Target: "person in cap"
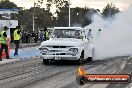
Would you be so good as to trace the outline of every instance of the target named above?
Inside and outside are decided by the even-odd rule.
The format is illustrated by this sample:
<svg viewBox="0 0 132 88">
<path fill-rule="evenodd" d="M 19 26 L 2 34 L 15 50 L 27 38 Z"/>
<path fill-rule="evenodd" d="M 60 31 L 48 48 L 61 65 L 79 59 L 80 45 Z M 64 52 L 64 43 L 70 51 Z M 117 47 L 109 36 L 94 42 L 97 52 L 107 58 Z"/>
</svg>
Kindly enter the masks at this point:
<svg viewBox="0 0 132 88">
<path fill-rule="evenodd" d="M 92 35 L 92 31 L 93 30 L 89 29 L 87 35 L 87 36 L 89 43 L 92 43 L 92 37 L 93 39 Z"/>
<path fill-rule="evenodd" d="M 97 33 L 96 34 L 96 40 L 100 40 L 101 30 L 102 29 L 98 29 Z"/>
<path fill-rule="evenodd" d="M 6 57 L 6 59 L 10 59 L 12 58 L 9 58 L 8 47 L 7 33 L 6 32 L 8 28 L 7 27 L 6 25 L 3 29 L 3 30 L 0 34 L 1 35 L 0 38 L 0 46 L 1 44 L 0 53 L 0 61 L 2 61 L 1 55 L 2 56 L 3 49 L 5 49 Z"/>
<path fill-rule="evenodd" d="M 87 35 L 88 35 L 88 38 L 92 38 L 92 30 L 90 28 Z"/>
<path fill-rule="evenodd" d="M 18 55 L 18 51 L 20 39 L 20 27 L 18 26 L 16 26 L 16 28 L 14 32 L 14 41 L 16 48 L 15 46 L 15 51 L 14 56 Z"/>
</svg>

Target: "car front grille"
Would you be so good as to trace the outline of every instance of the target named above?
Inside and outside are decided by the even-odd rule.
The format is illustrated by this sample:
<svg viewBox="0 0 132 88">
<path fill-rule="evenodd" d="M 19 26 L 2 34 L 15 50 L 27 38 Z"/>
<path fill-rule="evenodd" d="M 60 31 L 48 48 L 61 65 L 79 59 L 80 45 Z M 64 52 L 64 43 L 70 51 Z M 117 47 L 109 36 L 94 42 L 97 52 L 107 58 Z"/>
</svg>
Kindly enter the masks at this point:
<svg viewBox="0 0 132 88">
<path fill-rule="evenodd" d="M 66 46 L 53 46 L 53 48 L 66 48 Z"/>
<path fill-rule="evenodd" d="M 57 54 L 52 54 L 55 55 L 67 55 L 67 53 L 55 53 Z"/>
<path fill-rule="evenodd" d="M 48 55 L 69 55 L 69 48 L 72 46 L 47 46 L 47 47 L 49 51 L 47 54 Z"/>
<path fill-rule="evenodd" d="M 49 45 L 51 46 L 46 46 L 44 47 L 53 48 L 63 48 L 61 49 L 65 48 L 74 47 L 72 46 L 58 46 L 52 45 L 54 46 Z"/>
</svg>

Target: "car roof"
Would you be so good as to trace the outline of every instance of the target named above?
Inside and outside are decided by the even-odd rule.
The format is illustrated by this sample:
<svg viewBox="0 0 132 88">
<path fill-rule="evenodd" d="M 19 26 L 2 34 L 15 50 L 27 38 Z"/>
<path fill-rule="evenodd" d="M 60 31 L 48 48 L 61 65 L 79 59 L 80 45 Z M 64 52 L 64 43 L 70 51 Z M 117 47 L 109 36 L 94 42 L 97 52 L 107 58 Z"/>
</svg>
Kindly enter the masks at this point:
<svg viewBox="0 0 132 88">
<path fill-rule="evenodd" d="M 80 27 L 54 27 L 54 29 L 73 29 L 80 30 L 84 28 Z"/>
</svg>

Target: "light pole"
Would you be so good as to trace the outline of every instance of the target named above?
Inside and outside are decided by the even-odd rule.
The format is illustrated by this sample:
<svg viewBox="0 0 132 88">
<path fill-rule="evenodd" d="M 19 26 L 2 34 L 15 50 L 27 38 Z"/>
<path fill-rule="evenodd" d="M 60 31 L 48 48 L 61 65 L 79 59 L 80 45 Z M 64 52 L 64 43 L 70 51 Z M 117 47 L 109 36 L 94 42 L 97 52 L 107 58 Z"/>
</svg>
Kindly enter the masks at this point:
<svg viewBox="0 0 132 88">
<path fill-rule="evenodd" d="M 35 16 L 34 19 L 34 29 L 38 28 L 37 27 L 36 22 L 38 17 Z M 33 30 L 36 31 L 38 30 Z"/>
<path fill-rule="evenodd" d="M 70 0 L 69 1 L 69 28 L 70 26 Z"/>
<path fill-rule="evenodd" d="M 8 22 L 9 20 L 8 27 L 9 28 L 8 31 L 7 37 L 10 38 L 10 25 L 11 27 L 10 17 L 9 19 Z"/>
<path fill-rule="evenodd" d="M 34 0 L 34 4 L 33 11 L 33 32 L 35 29 L 35 18 L 34 20 L 35 14 L 35 0 Z"/>
</svg>

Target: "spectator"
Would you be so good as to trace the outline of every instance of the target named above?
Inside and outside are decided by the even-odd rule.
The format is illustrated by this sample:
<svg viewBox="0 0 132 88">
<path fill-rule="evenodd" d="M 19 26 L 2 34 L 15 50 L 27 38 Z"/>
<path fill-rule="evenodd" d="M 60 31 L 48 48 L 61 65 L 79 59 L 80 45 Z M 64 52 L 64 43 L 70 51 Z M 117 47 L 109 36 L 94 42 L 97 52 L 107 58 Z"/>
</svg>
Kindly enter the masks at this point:
<svg viewBox="0 0 132 88">
<path fill-rule="evenodd" d="M 92 31 L 93 30 L 89 29 L 88 34 L 87 33 L 89 43 L 92 43 L 92 37 L 93 39 L 92 35 Z"/>
<path fill-rule="evenodd" d="M 96 39 L 99 40 L 100 38 L 101 29 L 98 29 L 97 33 L 96 34 Z"/>
<path fill-rule="evenodd" d="M 40 35 L 40 40 L 42 43 L 43 40 L 44 34 L 41 30 Z"/>
<path fill-rule="evenodd" d="M 9 58 L 8 47 L 7 34 L 6 32 L 8 28 L 7 27 L 6 25 L 4 28 L 4 29 L 0 34 L 0 42 L 1 46 L 0 53 L 0 61 L 2 61 L 2 58 L 1 57 L 3 49 L 5 49 L 6 57 L 6 59 L 12 59 L 10 58 Z"/>
<path fill-rule="evenodd" d="M 35 37 L 34 40 L 36 44 L 38 40 L 38 33 L 35 33 Z"/>
<path fill-rule="evenodd" d="M 17 26 L 14 32 L 14 41 L 16 48 L 15 46 L 15 51 L 14 56 L 18 55 L 18 51 L 20 39 L 20 28 L 21 27 Z"/>
<path fill-rule="evenodd" d="M 26 32 L 25 35 L 26 39 L 26 43 L 28 43 L 28 37 L 29 39 L 28 32 Z"/>
</svg>

